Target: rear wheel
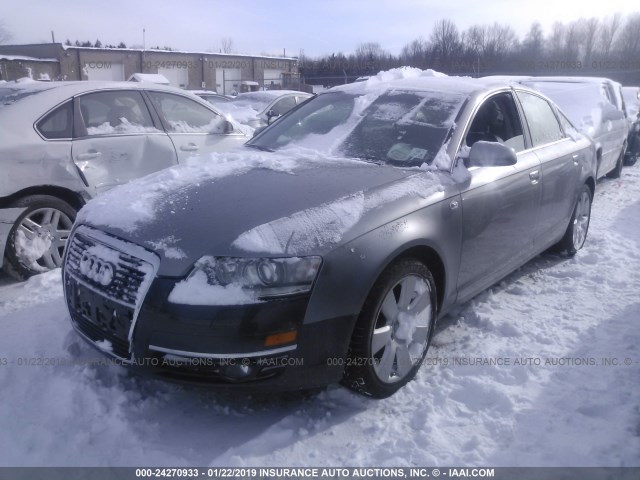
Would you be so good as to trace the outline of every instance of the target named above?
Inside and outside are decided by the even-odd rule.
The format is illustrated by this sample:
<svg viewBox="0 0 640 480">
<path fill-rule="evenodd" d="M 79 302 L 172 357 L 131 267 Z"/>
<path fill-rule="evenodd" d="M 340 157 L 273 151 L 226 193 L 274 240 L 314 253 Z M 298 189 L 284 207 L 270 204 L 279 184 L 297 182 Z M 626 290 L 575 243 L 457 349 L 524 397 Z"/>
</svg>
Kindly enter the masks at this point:
<svg viewBox="0 0 640 480">
<path fill-rule="evenodd" d="M 46 195 L 37 195 L 24 198 L 14 203 L 11 207 L 28 207 L 16 221 L 9 235 L 5 251 L 6 263 L 8 267 L 6 271 L 15 278 L 23 280 L 35 274 L 53 269 L 62 266 L 62 258 L 64 249 L 77 213 L 75 209 L 59 198 Z"/>
<path fill-rule="evenodd" d="M 565 252 L 571 256 L 575 255 L 578 250 L 582 248 L 586 240 L 590 220 L 592 197 L 591 189 L 587 185 L 583 185 L 577 200 L 571 219 L 564 236 L 559 243 L 554 246 L 553 250 Z"/>
<path fill-rule="evenodd" d="M 427 351 L 436 318 L 436 296 L 435 283 L 429 270 L 424 264 L 412 259 L 401 259 L 387 268 L 376 282 L 369 295 L 356 325 L 350 347 L 343 382 L 348 387 L 362 394 L 378 398 L 386 398 L 394 393 L 414 377 Z"/>
</svg>

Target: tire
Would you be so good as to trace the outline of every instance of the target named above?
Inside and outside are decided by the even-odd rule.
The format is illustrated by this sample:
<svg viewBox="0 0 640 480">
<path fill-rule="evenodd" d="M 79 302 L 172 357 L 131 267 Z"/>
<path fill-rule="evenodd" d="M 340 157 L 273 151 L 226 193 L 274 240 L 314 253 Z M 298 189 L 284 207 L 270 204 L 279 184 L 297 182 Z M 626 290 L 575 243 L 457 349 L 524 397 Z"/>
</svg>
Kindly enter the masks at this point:
<svg viewBox="0 0 640 480">
<path fill-rule="evenodd" d="M 637 161 L 638 157 L 638 153 L 634 153 L 627 156 L 625 156 L 624 166 L 634 166 Z"/>
<path fill-rule="evenodd" d="M 607 174 L 607 177 L 610 178 L 615 179 L 620 178 L 622 171 L 623 166 L 624 162 L 625 150 L 624 148 L 617 161 L 614 169 Z"/>
<path fill-rule="evenodd" d="M 64 201 L 56 197 L 45 195 L 34 195 L 16 201 L 11 207 L 28 207 L 18 218 L 10 231 L 5 250 L 5 271 L 10 275 L 19 280 L 24 280 L 35 274 L 47 271 L 62 266 L 62 254 L 77 212 L 74 208 Z"/>
<path fill-rule="evenodd" d="M 428 268 L 416 260 L 407 258 L 396 261 L 383 272 L 370 291 L 356 324 L 349 349 L 344 375 L 342 383 L 349 388 L 361 394 L 376 398 L 385 398 L 392 395 L 414 377 L 426 355 L 436 320 L 437 304 L 435 282 Z M 415 312 L 415 317 L 404 312 Z"/>
<path fill-rule="evenodd" d="M 565 252 L 570 256 L 574 256 L 582 247 L 586 240 L 590 219 L 592 199 L 592 193 L 590 188 L 585 184 L 582 188 L 578 196 L 572 215 L 570 222 L 563 237 L 552 249 L 559 252 Z"/>
</svg>

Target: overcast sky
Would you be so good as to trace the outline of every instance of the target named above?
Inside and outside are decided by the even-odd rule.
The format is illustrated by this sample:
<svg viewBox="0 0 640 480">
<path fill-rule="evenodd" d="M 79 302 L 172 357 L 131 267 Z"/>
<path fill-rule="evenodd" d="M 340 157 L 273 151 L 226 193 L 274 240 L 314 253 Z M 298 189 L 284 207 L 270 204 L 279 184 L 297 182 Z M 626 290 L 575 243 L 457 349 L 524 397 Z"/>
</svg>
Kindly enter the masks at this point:
<svg viewBox="0 0 640 480">
<path fill-rule="evenodd" d="M 520 36 L 524 35 L 533 21 L 539 20 L 547 33 L 555 20 L 565 22 L 591 16 L 602 18 L 617 12 L 625 14 L 640 10 L 640 6 L 632 0 L 604 0 L 593 2 L 581 0 L 539 0 L 533 1 L 501 0 L 470 1 L 454 0 L 295 0 L 208 0 L 136 0 L 29 0 L 27 9 L 24 2 L 0 0 L 0 20 L 13 35 L 11 43 L 34 43 L 51 40 L 51 29 L 55 32 L 56 41 L 63 42 L 68 38 L 94 42 L 98 38 L 104 43 L 118 43 L 122 40 L 129 46 L 142 44 L 142 28 L 146 28 L 146 47 L 167 45 L 175 49 L 206 51 L 219 49 L 222 37 L 231 37 L 236 52 L 255 54 L 268 53 L 281 55 L 285 48 L 288 56 L 298 55 L 303 48 L 305 55 L 311 56 L 340 51 L 347 54 L 354 51 L 359 43 L 375 41 L 396 55 L 405 44 L 420 36 L 428 38 L 435 20 L 448 17 L 462 29 L 474 24 L 499 22 L 510 24 Z"/>
</svg>

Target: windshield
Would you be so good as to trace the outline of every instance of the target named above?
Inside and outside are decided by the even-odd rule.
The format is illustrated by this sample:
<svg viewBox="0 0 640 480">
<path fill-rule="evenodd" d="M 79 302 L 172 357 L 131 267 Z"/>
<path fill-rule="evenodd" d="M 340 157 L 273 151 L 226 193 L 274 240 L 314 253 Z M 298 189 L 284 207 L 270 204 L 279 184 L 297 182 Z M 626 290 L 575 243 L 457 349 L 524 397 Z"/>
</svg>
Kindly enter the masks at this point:
<svg viewBox="0 0 640 480">
<path fill-rule="evenodd" d="M 431 163 L 445 142 L 466 96 L 458 93 L 421 91 L 394 91 L 386 92 L 372 99 L 370 95 L 358 95 L 342 92 L 333 92 L 320 95 L 304 104 L 271 126 L 248 144 L 259 148 L 275 150 L 290 146 L 310 148 L 326 154 L 360 159 L 368 161 L 405 166 L 418 166 L 424 163 Z"/>
<path fill-rule="evenodd" d="M 251 107 L 257 110 L 263 110 L 272 102 L 278 97 L 270 93 L 260 92 L 256 92 L 254 93 L 243 93 L 234 98 L 231 102 L 236 106 L 247 107 Z"/>
</svg>

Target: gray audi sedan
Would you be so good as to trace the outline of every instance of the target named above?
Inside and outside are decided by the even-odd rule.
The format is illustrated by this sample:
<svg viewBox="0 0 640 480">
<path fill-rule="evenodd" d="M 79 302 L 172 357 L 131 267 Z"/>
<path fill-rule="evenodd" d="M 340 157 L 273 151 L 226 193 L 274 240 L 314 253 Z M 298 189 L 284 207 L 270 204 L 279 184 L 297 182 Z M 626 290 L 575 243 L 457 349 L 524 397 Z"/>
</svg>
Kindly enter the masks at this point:
<svg viewBox="0 0 640 480">
<path fill-rule="evenodd" d="M 301 105 L 253 138 L 242 151 L 231 154 L 215 154 L 209 162 L 189 162 L 129 183 L 91 201 L 80 213 L 70 237 L 63 268 L 64 290 L 72 324 L 81 337 L 124 366 L 167 379 L 210 386 L 270 390 L 304 389 L 339 382 L 364 395 L 381 398 L 391 395 L 414 377 L 427 351 L 436 320 L 552 246 L 572 256 L 585 244 L 597 172 L 593 141 L 579 134 L 549 99 L 523 86 L 491 86 L 469 79 L 436 76 L 434 72 L 399 69 L 331 90 Z"/>
</svg>

